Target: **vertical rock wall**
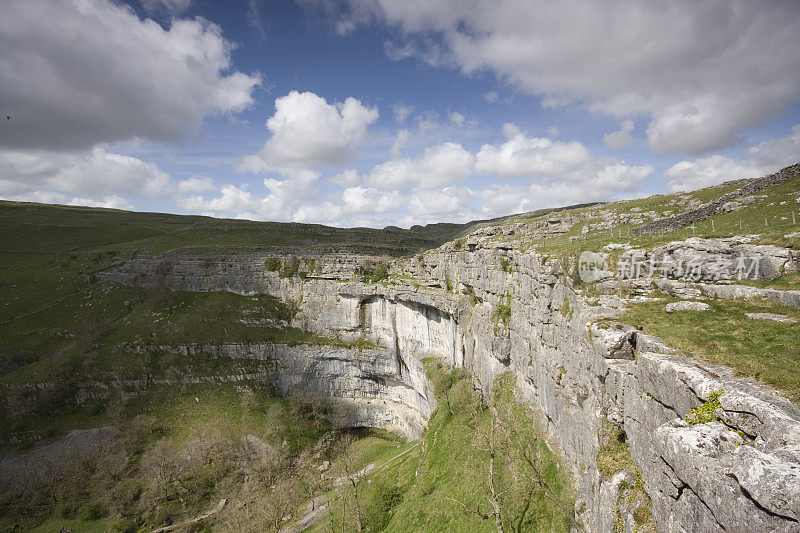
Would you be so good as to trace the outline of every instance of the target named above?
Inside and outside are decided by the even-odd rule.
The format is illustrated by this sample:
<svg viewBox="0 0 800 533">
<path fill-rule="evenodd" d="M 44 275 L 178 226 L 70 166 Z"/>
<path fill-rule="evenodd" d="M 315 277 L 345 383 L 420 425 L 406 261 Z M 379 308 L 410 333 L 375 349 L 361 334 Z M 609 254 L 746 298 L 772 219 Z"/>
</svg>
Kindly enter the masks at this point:
<svg viewBox="0 0 800 533">
<path fill-rule="evenodd" d="M 358 259 L 315 257 L 321 275 L 304 280 L 282 278 L 263 269 L 264 257 L 175 258 L 168 279 L 173 286 L 190 290 L 229 290 L 242 293 L 266 292 L 300 303 L 299 327 L 344 338 L 366 337 L 393 351 L 398 358 L 401 380 L 409 379 L 408 360 L 431 355 L 469 370 L 486 390 L 495 376 L 507 371 L 514 373 L 521 395 L 541 412 L 553 441 L 577 482 L 576 510 L 589 531 L 609 531 L 615 514 L 620 479 L 602 480 L 595 462 L 611 424 L 624 431 L 634 460 L 653 503 L 653 515 L 658 531 L 800 531 L 800 414 L 790 403 L 767 388 L 732 377 L 730 370 L 687 360 L 650 338 L 636 333 L 590 327 L 591 318 L 614 313 L 613 309 L 590 304 L 572 289 L 555 262 L 498 245 L 490 248 L 467 240 L 466 250 L 430 253 L 392 265 L 410 280 L 386 285 L 347 281 Z M 678 419 L 705 401 L 714 390 L 722 390 L 720 422 L 690 426 Z M 118 281 L 137 284 L 153 283 L 157 260 L 145 258 L 131 262 L 110 277 Z M 500 310 L 510 309 L 506 320 Z"/>
</svg>

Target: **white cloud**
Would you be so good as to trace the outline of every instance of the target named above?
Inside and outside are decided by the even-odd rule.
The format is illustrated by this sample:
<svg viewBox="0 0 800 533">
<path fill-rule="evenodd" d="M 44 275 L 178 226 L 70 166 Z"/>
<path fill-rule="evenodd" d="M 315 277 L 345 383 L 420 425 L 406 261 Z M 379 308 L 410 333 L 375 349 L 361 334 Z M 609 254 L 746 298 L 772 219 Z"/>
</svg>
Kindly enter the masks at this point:
<svg viewBox="0 0 800 533">
<path fill-rule="evenodd" d="M 403 124 L 408 117 L 414 110 L 414 106 L 409 106 L 402 104 L 397 104 L 391 107 L 395 117 L 395 121 L 399 124 Z"/>
<path fill-rule="evenodd" d="M 500 145 L 484 144 L 476 156 L 476 171 L 496 175 L 502 178 L 514 178 L 550 174 L 565 176 L 582 168 L 591 157 L 589 150 L 582 143 L 552 141 L 547 138 L 529 138 L 513 124 L 505 124 L 504 131 L 507 141 Z"/>
<path fill-rule="evenodd" d="M 499 96 L 497 92 L 492 90 L 487 92 L 483 95 L 485 100 L 489 103 L 496 103 L 498 100 Z"/>
<path fill-rule="evenodd" d="M 129 210 L 133 210 L 134 206 L 131 202 L 117 195 L 108 195 L 100 197 L 78 197 L 63 193 L 51 191 L 33 190 L 25 190 L 15 193 L 8 194 L 4 192 L 0 192 L 0 197 L 6 200 L 25 202 L 34 202 L 52 204 L 71 205 Z M 2 191 L 4 186 L 2 180 L 0 180 L 0 191 Z"/>
<path fill-rule="evenodd" d="M 247 14 L 248 24 L 255 29 L 262 40 L 266 39 L 267 31 L 261 12 L 261 0 L 248 0 Z"/>
<path fill-rule="evenodd" d="M 336 185 L 344 187 L 350 187 L 358 184 L 361 180 L 359 175 L 357 171 L 353 169 L 348 169 L 336 174 L 327 180 Z"/>
<path fill-rule="evenodd" d="M 459 127 L 463 127 L 467 118 L 462 113 L 456 112 L 452 112 L 449 117 L 450 122 L 455 125 Z"/>
<path fill-rule="evenodd" d="M 604 143 L 611 148 L 618 149 L 624 148 L 634 143 L 634 139 L 631 134 L 634 128 L 634 124 L 631 119 L 623 121 L 620 125 L 620 129 L 604 134 Z"/>
<path fill-rule="evenodd" d="M 447 219 L 452 219 L 453 215 L 466 211 L 472 202 L 473 196 L 470 190 L 463 188 L 448 187 L 436 190 L 417 190 L 413 192 L 408 204 L 408 210 L 413 220 L 421 220 L 425 223 Z"/>
<path fill-rule="evenodd" d="M 411 139 L 411 131 L 404 129 L 402 129 L 397 132 L 397 135 L 395 141 L 390 149 L 390 153 L 393 158 L 397 159 L 401 158 L 403 149 L 408 145 Z"/>
<path fill-rule="evenodd" d="M 74 205 L 94 207 L 99 207 L 126 210 L 134 210 L 134 205 L 127 200 L 117 195 L 110 195 L 101 199 L 76 197 L 72 198 L 69 202 L 70 205 Z"/>
<path fill-rule="evenodd" d="M 652 149 L 703 154 L 737 142 L 737 132 L 776 115 L 800 97 L 800 33 L 797 28 L 800 6 L 797 2 L 753 2 L 749 0 L 711 0 L 703 2 L 642 2 L 630 0 L 608 3 L 589 0 L 564 3 L 545 2 L 436 0 L 414 1 L 388 0 L 348 0 L 349 11 L 337 12 L 340 31 L 352 31 L 360 24 L 375 21 L 400 28 L 403 40 L 388 47 L 396 57 L 416 56 L 433 64 L 454 64 L 467 74 L 487 69 L 525 93 L 541 96 L 545 105 L 557 106 L 577 102 L 590 109 L 622 118 L 643 114 L 651 117 L 646 136 Z"/>
<path fill-rule="evenodd" d="M 513 124 L 506 124 L 503 129 L 507 139 L 503 144 L 484 144 L 476 156 L 475 167 L 477 171 L 507 179 L 527 178 L 531 183 L 528 193 L 529 202 L 523 205 L 532 207 L 553 206 L 616 198 L 621 194 L 635 191 L 655 170 L 649 165 L 634 166 L 612 158 L 593 155 L 586 146 L 578 142 L 561 142 L 543 138 L 529 137 Z"/>
<path fill-rule="evenodd" d="M 351 97 L 346 99 L 344 103 L 330 104 L 323 98 L 313 93 L 293 91 L 275 100 L 275 114 L 269 118 L 266 124 L 272 135 L 263 148 L 256 154 L 244 157 L 239 167 L 241 171 L 259 172 L 317 168 L 323 166 L 343 164 L 354 155 L 356 142 L 363 139 L 369 125 L 377 120 L 378 112 L 376 108 L 364 106 L 359 100 Z"/>
<path fill-rule="evenodd" d="M 224 39 L 220 27 L 201 19 L 173 20 L 168 31 L 151 20 L 140 20 L 129 7 L 107 0 L 66 0 L 55 2 L 12 0 L 3 3 L 0 25 L 0 98 L 4 111 L 14 116 L 14 123 L 0 129 L 0 146 L 15 149 L 86 149 L 97 144 L 135 138 L 144 138 L 156 141 L 174 141 L 198 130 L 204 117 L 211 114 L 241 111 L 253 102 L 251 94 L 261 77 L 232 70 L 231 59 L 232 44 Z"/>
<path fill-rule="evenodd" d="M 726 181 L 745 178 L 756 178 L 797 162 L 800 151 L 800 124 L 793 126 L 792 133 L 783 138 L 769 140 L 749 148 L 745 157 L 739 162 L 728 157 L 717 154 L 689 161 L 682 161 L 673 165 L 665 171 L 662 176 L 671 191 L 688 191 L 719 184 Z"/>
<path fill-rule="evenodd" d="M 531 203 L 527 196 L 528 192 L 525 187 L 519 185 L 503 184 L 492 184 L 476 192 L 476 193 L 483 201 L 483 207 L 481 213 L 481 218 L 491 218 L 529 211 L 531 208 Z"/>
<path fill-rule="evenodd" d="M 773 139 L 766 141 L 754 146 L 750 147 L 748 151 L 748 158 L 753 160 L 765 168 L 771 168 L 778 169 L 796 163 L 800 158 L 800 124 L 796 124 L 792 129 L 792 133 L 783 138 Z"/>
<path fill-rule="evenodd" d="M 293 210 L 304 201 L 316 199 L 317 190 L 315 184 L 319 177 L 318 173 L 311 171 L 292 171 L 283 179 L 267 178 L 262 181 L 268 193 L 263 196 L 250 192 L 246 185 L 225 184 L 220 188 L 217 196 L 209 199 L 199 195 L 182 196 L 175 199 L 176 204 L 188 212 L 200 212 L 213 216 L 266 221 L 291 221 Z"/>
<path fill-rule="evenodd" d="M 178 183 L 178 191 L 182 193 L 198 193 L 208 191 L 215 190 L 216 186 L 210 177 L 193 177 L 183 180 Z"/>
<path fill-rule="evenodd" d="M 397 210 L 401 204 L 399 191 L 380 191 L 374 188 L 356 187 L 343 189 L 340 202 L 325 202 L 321 204 L 308 204 L 300 206 L 291 218 L 295 222 L 319 222 L 336 225 L 351 225 L 355 219 L 364 220 L 357 215 L 379 215 Z M 382 220 L 374 216 L 372 220 Z"/>
<path fill-rule="evenodd" d="M 29 195 L 37 191 L 45 192 L 78 194 L 91 197 L 115 195 L 125 195 L 156 198 L 164 194 L 170 186 L 169 176 L 155 165 L 134 157 L 107 152 L 103 147 L 97 147 L 86 152 L 70 153 L 43 151 L 28 152 L 18 151 L 0 151 L 0 196 L 7 198 Z"/>
<path fill-rule="evenodd" d="M 391 160 L 374 167 L 366 180 L 370 185 L 381 188 L 403 187 L 414 184 L 427 188 L 432 188 L 454 183 L 465 179 L 470 176 L 473 166 L 473 155 L 457 143 L 447 142 L 426 148 L 422 154 L 414 158 L 403 158 Z"/>
<path fill-rule="evenodd" d="M 150 14 L 154 14 L 160 11 L 165 11 L 174 16 L 181 14 L 188 10 L 192 3 L 192 0 L 140 0 L 140 2 L 145 9 Z"/>
<path fill-rule="evenodd" d="M 740 163 L 721 155 L 712 155 L 690 161 L 682 161 L 673 165 L 663 173 L 662 178 L 666 180 L 670 191 L 674 192 L 681 191 L 689 191 L 721 183 L 728 180 L 755 177 L 761 174 L 758 167 Z"/>
</svg>

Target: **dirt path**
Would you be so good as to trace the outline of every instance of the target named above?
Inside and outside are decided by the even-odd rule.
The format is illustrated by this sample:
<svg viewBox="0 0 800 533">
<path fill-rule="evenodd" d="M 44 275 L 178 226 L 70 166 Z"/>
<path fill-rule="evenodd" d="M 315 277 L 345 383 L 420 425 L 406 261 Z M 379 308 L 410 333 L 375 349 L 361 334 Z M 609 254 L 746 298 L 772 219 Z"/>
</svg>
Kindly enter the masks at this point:
<svg viewBox="0 0 800 533">
<path fill-rule="evenodd" d="M 311 526 L 326 515 L 328 511 L 328 499 L 324 496 L 319 496 L 312 502 L 308 504 L 306 512 L 293 523 L 280 529 L 279 533 L 300 533 Z M 421 441 L 418 442 L 406 450 L 392 457 L 376 467 L 373 463 L 369 464 L 360 471 L 350 475 L 337 478 L 333 483 L 334 487 L 342 486 L 351 479 L 366 476 L 383 468 L 392 462 L 408 453 L 420 445 Z"/>
<path fill-rule="evenodd" d="M 227 499 L 221 499 L 215 508 L 203 514 L 188 520 L 175 524 L 158 528 L 152 531 L 151 533 L 164 533 L 188 526 L 189 525 L 199 522 L 220 512 L 227 502 Z"/>
</svg>

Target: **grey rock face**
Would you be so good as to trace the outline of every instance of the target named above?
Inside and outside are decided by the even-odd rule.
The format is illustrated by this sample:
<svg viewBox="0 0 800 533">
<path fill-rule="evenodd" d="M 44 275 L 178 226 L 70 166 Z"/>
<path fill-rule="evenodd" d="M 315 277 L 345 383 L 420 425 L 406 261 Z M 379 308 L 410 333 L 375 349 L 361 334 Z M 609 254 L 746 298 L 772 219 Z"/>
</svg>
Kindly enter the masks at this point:
<svg viewBox="0 0 800 533">
<path fill-rule="evenodd" d="M 84 430 L 74 430 L 61 439 L 53 443 L 37 447 L 23 454 L 11 454 L 0 457 L 0 482 L 6 487 L 26 488 L 30 490 L 35 490 L 42 485 L 48 484 L 59 478 L 71 466 L 90 462 L 107 449 L 115 447 L 120 454 L 125 454 L 117 439 L 121 431 L 114 427 L 107 426 Z"/>
<path fill-rule="evenodd" d="M 365 355 L 310 346 L 291 354 L 273 353 L 278 364 L 269 377 L 284 394 L 296 390 L 340 400 L 351 409 L 343 408 L 342 424 L 394 427 L 408 436 L 419 435 L 434 405 L 419 359 L 428 355 L 469 370 L 480 386 L 489 391 L 494 377 L 511 371 L 523 399 L 535 406 L 576 482 L 578 515 L 589 531 L 609 531 L 620 483 L 600 482 L 595 460 L 603 442 L 603 429 L 609 422 L 624 431 L 630 452 L 652 500 L 653 517 L 658 531 L 798 531 L 797 469 L 800 464 L 800 414 L 790 402 L 767 388 L 735 377 L 730 369 L 684 358 L 657 340 L 625 326 L 607 328 L 589 324 L 594 317 L 612 318 L 620 309 L 615 297 L 603 296 L 594 306 L 574 290 L 557 262 L 494 243 L 494 234 L 476 232 L 466 240 L 465 250 L 440 249 L 392 264 L 392 271 L 406 275 L 392 284 L 366 284 L 352 279 L 362 259 L 356 256 L 316 257 L 317 268 L 326 278 L 282 278 L 264 268 L 265 256 L 245 255 L 211 261 L 207 258 L 174 255 L 167 280 L 173 287 L 191 290 L 227 290 L 244 294 L 266 292 L 299 303 L 301 311 L 293 325 L 344 339 L 369 338 L 386 349 Z M 144 286 L 155 282 L 157 265 L 165 258 L 137 258 L 106 277 Z M 723 390 L 717 415 L 719 422 L 691 426 L 680 420 L 717 390 Z M 706 253 L 710 246 L 724 248 L 728 244 L 684 243 L 665 249 L 663 253 Z M 702 291 L 733 286 L 699 284 L 684 287 Z M 779 251 L 757 248 L 759 253 L 782 258 Z M 662 283 L 687 284 L 666 278 Z M 510 311 L 501 319 L 499 309 Z"/>
<path fill-rule="evenodd" d="M 797 272 L 800 261 L 800 254 L 794 250 L 768 245 L 751 245 L 748 237 L 733 237 L 725 239 L 711 239 L 693 238 L 672 242 L 649 251 L 635 249 L 624 252 L 622 260 L 624 265 L 630 265 L 627 270 L 627 276 L 639 277 L 643 275 L 654 275 L 657 271 L 662 276 L 670 279 L 695 282 L 716 282 L 722 280 L 760 279 L 771 280 L 788 273 Z"/>
<path fill-rule="evenodd" d="M 694 283 L 678 281 L 664 278 L 651 278 L 652 283 L 662 290 L 675 297 L 688 298 L 697 297 L 704 295 L 713 298 L 740 298 L 745 299 L 764 298 L 780 304 L 795 307 L 800 307 L 800 290 L 781 290 L 769 288 L 759 288 L 746 285 L 728 284 Z"/>
<path fill-rule="evenodd" d="M 780 322 L 796 322 L 798 321 L 785 315 L 772 313 L 744 313 L 748 318 L 760 320 L 770 320 Z"/>
<path fill-rule="evenodd" d="M 670 313 L 677 311 L 705 311 L 710 309 L 709 304 L 703 302 L 689 301 L 683 301 L 681 302 L 674 302 L 670 303 L 665 306 L 665 312 Z"/>
</svg>

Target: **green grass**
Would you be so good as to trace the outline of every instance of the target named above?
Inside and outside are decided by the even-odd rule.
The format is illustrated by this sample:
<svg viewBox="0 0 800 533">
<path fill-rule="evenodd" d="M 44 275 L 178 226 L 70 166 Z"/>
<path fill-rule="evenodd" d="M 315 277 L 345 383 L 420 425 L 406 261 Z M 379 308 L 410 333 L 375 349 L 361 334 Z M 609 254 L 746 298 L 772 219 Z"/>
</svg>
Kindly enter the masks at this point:
<svg viewBox="0 0 800 533">
<path fill-rule="evenodd" d="M 766 312 L 782 314 L 800 320 L 800 310 L 764 301 L 720 300 L 709 301 L 711 311 L 685 311 L 668 314 L 663 310 L 667 301 L 678 301 L 671 299 L 661 301 L 633 304 L 621 318 L 622 322 L 643 326 L 643 332 L 661 337 L 669 346 L 680 349 L 712 363 L 730 366 L 741 376 L 752 378 L 772 386 L 784 392 L 794 402 L 800 402 L 800 343 L 797 337 L 798 323 L 783 323 L 767 320 L 753 320 L 744 315 L 749 312 Z"/>
<path fill-rule="evenodd" d="M 25 530 L 52 531 L 54 527 L 70 527 L 82 531 L 108 531 L 125 516 L 135 525 L 134 530 L 152 530 L 167 518 L 178 521 L 207 510 L 220 497 L 231 497 L 246 489 L 244 473 L 258 465 L 242 465 L 235 450 L 245 435 L 254 435 L 288 458 L 297 457 L 313 446 L 330 430 L 330 425 L 316 408 L 297 402 L 274 397 L 264 385 L 250 383 L 236 385 L 190 385 L 180 388 L 156 387 L 137 397 L 116 396 L 101 410 L 93 413 L 79 410 L 72 414 L 70 427 L 95 427 L 108 424 L 121 428 L 124 453 L 101 457 L 100 462 L 65 471 L 63 480 L 57 482 L 46 491 L 21 495 L 10 492 L 0 493 L 0 502 L 5 510 L 0 520 L 0 529 L 8 530 L 15 524 Z M 160 485 L 154 467 L 169 469 L 178 481 L 165 487 Z M 207 449 L 205 461 L 187 454 L 187 450 Z M 60 424 L 63 416 L 53 420 Z"/>
<path fill-rule="evenodd" d="M 331 249 L 394 255 L 410 255 L 422 249 L 434 248 L 450 240 L 470 226 L 458 224 L 433 224 L 389 231 L 367 228 L 335 228 L 312 224 L 260 222 L 156 213 L 140 213 L 109 209 L 51 205 L 21 202 L 0 201 L 0 226 L 5 231 L 0 251 L 54 252 L 82 252 L 113 249 L 151 254 L 159 254 L 169 250 L 213 251 L 220 252 L 237 250 Z"/>
<path fill-rule="evenodd" d="M 487 481 L 488 455 L 483 448 L 485 444 L 478 435 L 488 435 L 491 412 L 473 389 L 470 379 L 460 370 L 448 371 L 435 361 L 427 359 L 426 368 L 434 387 L 439 406 L 431 418 L 422 442 L 405 455 L 369 476 L 369 482 L 362 485 L 362 503 L 366 516 L 377 517 L 374 522 L 383 526 L 368 531 L 407 532 L 429 532 L 452 531 L 475 532 L 494 531 L 494 521 L 465 512 L 457 500 L 469 506 L 480 506 L 482 512 L 489 512 L 483 487 Z M 514 483 L 517 461 L 512 441 L 505 432 L 497 442 L 498 449 L 508 449 L 510 456 L 498 452 L 496 484 L 503 487 L 503 519 L 509 526 L 524 531 L 569 531 L 569 523 L 558 508 L 540 493 L 530 496 L 522 486 Z M 507 376 L 497 382 L 494 404 L 524 437 L 533 452 L 543 457 L 540 466 L 547 482 L 571 509 L 572 505 L 571 485 L 550 449 L 539 438 L 533 417 L 528 408 L 513 401 L 513 388 Z M 346 493 L 340 489 L 339 494 L 331 493 L 333 521 L 338 527 L 342 522 L 342 500 Z M 350 509 L 344 517 L 345 528 L 350 531 L 355 525 L 354 512 Z M 384 446 L 380 448 L 383 457 L 391 457 L 403 449 Z M 329 519 L 317 524 L 309 531 L 320 532 L 329 530 Z M 377 457 L 377 452 L 362 453 L 359 465 L 365 463 L 365 457 Z M 374 446 L 365 440 L 362 445 Z M 380 458 L 372 461 L 380 465 Z"/>
<path fill-rule="evenodd" d="M 607 428 L 609 434 L 605 443 L 598 453 L 596 458 L 598 470 L 605 481 L 610 481 L 613 476 L 619 472 L 626 472 L 633 479 L 632 484 L 626 481 L 621 484 L 617 503 L 615 507 L 616 513 L 613 524 L 613 532 L 618 533 L 624 532 L 624 524 L 618 508 L 623 504 L 633 515 L 636 531 L 655 531 L 652 516 L 652 502 L 644 487 L 643 477 L 632 459 L 625 433 L 613 428 Z"/>
<path fill-rule="evenodd" d="M 800 238 L 786 239 L 784 235 L 800 231 L 800 205 L 795 201 L 800 194 L 800 176 L 796 176 L 781 184 L 758 191 L 755 202 L 736 211 L 717 215 L 695 224 L 694 229 L 686 227 L 661 234 L 634 235 L 632 231 L 636 224 L 614 224 L 613 235 L 607 230 L 593 230 L 585 234 L 584 240 L 570 241 L 570 237 L 583 235 L 581 229 L 586 224 L 600 220 L 594 219 L 576 224 L 567 233 L 546 239 L 521 236 L 510 237 L 504 235 L 500 240 L 517 240 L 522 250 L 535 249 L 541 254 L 552 256 L 571 256 L 574 260 L 582 250 L 600 250 L 609 243 L 626 243 L 637 248 L 650 249 L 669 242 L 693 237 L 720 238 L 749 234 L 758 234 L 757 243 L 772 244 L 800 249 Z M 677 202 L 684 194 L 672 194 L 564 211 L 565 214 L 598 212 L 605 210 L 618 214 L 631 213 L 634 208 L 663 214 L 667 212 L 678 214 L 686 210 L 679 207 Z M 684 195 L 702 203 L 711 201 L 741 186 L 740 182 L 701 189 Z M 518 221 L 533 222 L 542 221 L 556 215 L 544 215 L 532 218 L 511 218 L 503 224 Z M 795 212 L 795 224 L 792 223 L 792 212 Z"/>
</svg>

